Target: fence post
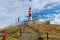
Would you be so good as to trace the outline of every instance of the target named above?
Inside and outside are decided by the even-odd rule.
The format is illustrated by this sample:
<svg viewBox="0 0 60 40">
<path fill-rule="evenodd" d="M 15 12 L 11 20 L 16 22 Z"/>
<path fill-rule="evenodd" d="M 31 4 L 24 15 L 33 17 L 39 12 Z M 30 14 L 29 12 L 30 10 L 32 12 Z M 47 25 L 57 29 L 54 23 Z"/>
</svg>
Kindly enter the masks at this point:
<svg viewBox="0 0 60 40">
<path fill-rule="evenodd" d="M 21 35 L 21 28 L 20 30 L 20 37 Z"/>
<path fill-rule="evenodd" d="M 22 29 L 20 27 L 20 37 L 21 35 L 21 31 Z"/>
<path fill-rule="evenodd" d="M 47 40 L 49 40 L 49 37 L 47 32 Z"/>
</svg>

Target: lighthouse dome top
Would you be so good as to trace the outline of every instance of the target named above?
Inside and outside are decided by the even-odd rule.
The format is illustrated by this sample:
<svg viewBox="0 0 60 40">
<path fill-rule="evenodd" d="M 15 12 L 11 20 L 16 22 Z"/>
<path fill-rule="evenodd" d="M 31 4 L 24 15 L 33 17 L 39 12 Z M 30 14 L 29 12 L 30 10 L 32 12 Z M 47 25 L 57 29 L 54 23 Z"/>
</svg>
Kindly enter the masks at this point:
<svg viewBox="0 0 60 40">
<path fill-rule="evenodd" d="M 31 6 L 30 5 L 29 10 L 31 10 Z"/>
</svg>

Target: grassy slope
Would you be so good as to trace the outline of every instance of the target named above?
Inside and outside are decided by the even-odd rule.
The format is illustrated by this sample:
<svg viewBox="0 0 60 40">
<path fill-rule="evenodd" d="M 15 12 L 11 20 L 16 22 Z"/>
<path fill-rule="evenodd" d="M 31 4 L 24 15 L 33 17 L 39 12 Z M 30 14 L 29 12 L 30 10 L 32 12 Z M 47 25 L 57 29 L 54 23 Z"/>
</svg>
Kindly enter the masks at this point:
<svg viewBox="0 0 60 40">
<path fill-rule="evenodd" d="M 16 26 L 11 26 L 1 29 L 0 30 L 0 35 L 2 33 L 3 35 L 3 31 L 4 31 L 8 32 L 15 29 L 18 29 L 18 26 L 20 25 L 14 25 Z M 19 30 L 17 32 L 8 36 L 6 40 L 17 40 L 17 37 L 19 37 Z M 2 38 L 0 38 L 0 40 L 2 40 Z"/>
<path fill-rule="evenodd" d="M 60 26 L 58 25 L 54 25 L 48 24 L 50 25 L 44 24 L 28 24 L 29 26 L 33 28 L 33 29 L 39 31 L 37 32 L 42 33 L 43 36 L 45 36 L 47 32 L 48 32 L 51 37 L 53 37 L 60 38 Z M 1 29 L 0 28 L 0 33 L 3 31 L 8 31 L 6 32 L 13 30 L 13 29 L 17 29 L 18 27 L 18 25 L 14 25 L 16 26 L 11 26 Z M 10 36 L 6 39 L 13 40 L 17 40 L 17 39 L 19 36 L 19 31 L 17 31 L 17 32 L 11 35 L 8 35 Z M 23 24 L 22 26 L 24 26 Z M 20 26 L 21 26 L 21 25 L 20 24 Z"/>
<path fill-rule="evenodd" d="M 54 25 L 48 24 L 50 25 L 44 24 L 38 24 L 40 25 L 34 24 L 29 24 L 29 26 L 38 31 L 43 37 L 46 36 L 47 31 L 48 32 L 50 37 L 60 38 L 60 25 Z"/>
</svg>

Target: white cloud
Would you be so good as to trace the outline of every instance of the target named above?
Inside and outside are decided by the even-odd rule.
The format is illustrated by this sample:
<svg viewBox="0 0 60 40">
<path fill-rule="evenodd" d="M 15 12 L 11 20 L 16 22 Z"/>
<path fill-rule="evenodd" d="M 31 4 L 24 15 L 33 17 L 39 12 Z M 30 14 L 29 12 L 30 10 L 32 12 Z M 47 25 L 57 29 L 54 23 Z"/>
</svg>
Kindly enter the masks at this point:
<svg viewBox="0 0 60 40">
<path fill-rule="evenodd" d="M 53 22 L 55 24 L 59 24 L 60 26 L 60 13 L 58 14 L 51 14 L 43 15 L 45 17 L 49 17 L 46 19 L 44 20 L 49 20 Z M 43 16 L 41 15 L 39 15 L 39 17 Z"/>
<path fill-rule="evenodd" d="M 60 10 L 55 10 L 55 12 L 60 12 Z"/>
<path fill-rule="evenodd" d="M 28 14 L 28 9 L 31 4 L 33 12 L 37 10 L 43 10 L 47 8 L 43 8 L 47 5 L 46 4 L 54 3 L 55 2 L 59 2 L 60 0 L 31 0 L 33 1 L 25 0 L 24 1 L 18 0 L 0 0 L 0 27 L 4 26 L 2 27 L 15 23 L 17 17 L 19 16 L 21 21 L 26 20 L 24 19 L 28 19 L 26 17 Z M 51 7 L 52 7 L 52 6 L 51 5 Z"/>
<path fill-rule="evenodd" d="M 53 4 L 45 8 L 47 9 L 51 9 L 55 7 L 60 4 L 60 2 Z"/>
<path fill-rule="evenodd" d="M 33 8 L 33 9 L 37 9 L 41 10 L 48 9 L 52 8 L 60 4 L 60 0 L 33 0 L 31 3 L 31 4 Z M 48 8 L 43 8 L 48 4 L 52 4 L 50 3 L 57 3 L 52 5 L 50 6 L 46 7 Z"/>
<path fill-rule="evenodd" d="M 46 19 L 44 20 L 49 20 L 55 23 L 55 24 L 59 24 L 60 26 L 60 13 L 58 14 L 53 14 L 43 15 L 48 17 L 48 19 Z"/>
<path fill-rule="evenodd" d="M 55 17 L 51 18 L 50 19 L 50 20 L 54 22 L 56 24 L 60 24 L 60 13 L 59 14 L 55 14 L 51 15 Z M 52 19 L 53 20 L 51 20 L 51 19 Z"/>
</svg>

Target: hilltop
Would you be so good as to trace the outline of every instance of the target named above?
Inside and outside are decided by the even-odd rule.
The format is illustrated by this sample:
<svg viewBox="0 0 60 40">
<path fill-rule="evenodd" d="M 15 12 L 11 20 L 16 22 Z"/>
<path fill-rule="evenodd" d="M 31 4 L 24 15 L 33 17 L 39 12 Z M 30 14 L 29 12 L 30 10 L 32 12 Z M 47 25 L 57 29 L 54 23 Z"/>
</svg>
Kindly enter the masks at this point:
<svg viewBox="0 0 60 40">
<path fill-rule="evenodd" d="M 57 38 L 57 40 L 59 39 L 60 40 L 59 37 L 60 39 L 60 25 L 56 25 L 48 24 L 50 25 L 46 24 L 28 24 L 27 26 L 30 27 L 39 33 L 42 37 L 46 38 L 46 33 L 48 33 L 50 38 Z M 25 25 L 14 25 L 16 26 L 11 26 L 1 29 L 0 28 L 0 33 L 4 33 L 2 32 L 5 31 L 9 32 L 13 30 L 16 30 L 17 28 L 17 31 L 13 33 L 10 35 L 9 34 L 8 40 L 10 37 L 10 40 L 12 39 L 17 40 L 18 39 L 20 34 L 18 33 L 20 33 L 18 29 L 18 26 L 21 27 L 22 26 L 24 30 L 24 27 L 26 27 Z M 23 30 L 22 30 L 23 32 L 25 31 Z M 12 37 L 14 38 L 11 38 Z"/>
</svg>

